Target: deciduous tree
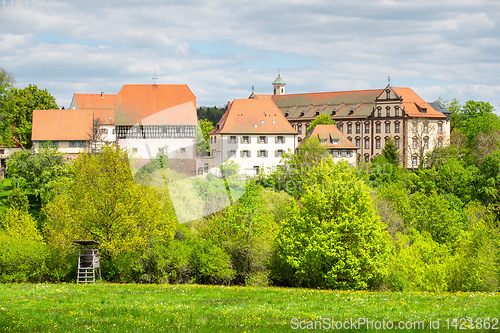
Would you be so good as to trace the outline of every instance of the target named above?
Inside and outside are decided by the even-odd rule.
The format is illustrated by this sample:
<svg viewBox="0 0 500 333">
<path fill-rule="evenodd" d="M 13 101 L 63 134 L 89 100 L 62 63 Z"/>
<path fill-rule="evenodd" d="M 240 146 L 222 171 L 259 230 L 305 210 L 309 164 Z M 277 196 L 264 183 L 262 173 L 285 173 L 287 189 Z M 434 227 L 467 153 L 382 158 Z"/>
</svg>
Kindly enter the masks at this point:
<svg viewBox="0 0 500 333">
<path fill-rule="evenodd" d="M 375 210 L 367 187 L 345 163 L 334 164 L 333 160 L 324 160 L 309 172 L 313 185 L 306 187 L 306 191 L 298 204 L 292 202 L 275 241 L 276 251 L 276 262 L 273 276 L 277 283 L 307 287 L 347 289 L 364 289 L 375 286 L 377 279 L 387 275 L 387 266 L 392 247 L 390 237 Z"/>
</svg>

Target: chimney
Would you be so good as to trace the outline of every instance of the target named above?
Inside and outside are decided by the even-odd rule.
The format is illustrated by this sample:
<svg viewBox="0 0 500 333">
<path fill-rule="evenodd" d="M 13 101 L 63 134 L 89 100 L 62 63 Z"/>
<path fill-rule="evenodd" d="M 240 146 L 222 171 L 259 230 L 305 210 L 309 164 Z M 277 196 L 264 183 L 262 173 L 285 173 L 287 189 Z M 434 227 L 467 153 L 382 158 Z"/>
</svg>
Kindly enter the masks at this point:
<svg viewBox="0 0 500 333">
<path fill-rule="evenodd" d="M 101 92 L 101 98 L 105 97 L 103 96 L 104 92 Z"/>
</svg>

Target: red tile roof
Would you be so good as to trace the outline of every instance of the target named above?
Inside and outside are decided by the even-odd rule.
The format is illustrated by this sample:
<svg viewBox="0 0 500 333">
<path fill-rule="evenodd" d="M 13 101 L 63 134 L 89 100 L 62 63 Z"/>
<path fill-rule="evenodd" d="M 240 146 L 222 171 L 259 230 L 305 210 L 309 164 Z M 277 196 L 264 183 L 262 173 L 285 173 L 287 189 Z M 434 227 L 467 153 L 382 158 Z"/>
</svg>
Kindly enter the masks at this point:
<svg viewBox="0 0 500 333">
<path fill-rule="evenodd" d="M 365 118 L 370 116 L 374 108 L 377 104 L 377 98 L 383 93 L 385 89 L 331 92 L 276 95 L 254 95 L 254 98 L 261 99 L 271 97 L 281 111 L 289 120 L 312 119 L 321 114 L 327 114 L 334 118 Z M 396 93 L 402 97 L 402 103 L 401 108 L 411 117 L 445 117 L 443 114 L 435 110 L 418 96 L 411 88 L 402 88 L 392 87 Z M 422 112 L 426 108 L 426 113 Z"/>
<path fill-rule="evenodd" d="M 408 88 L 401 88 L 393 87 L 397 94 L 403 98 L 402 109 L 411 117 L 424 117 L 445 118 L 444 114 L 438 111 L 433 108 L 415 93 L 412 89 Z M 426 113 L 422 112 L 426 108 Z"/>
<path fill-rule="evenodd" d="M 317 136 L 321 143 L 326 140 L 326 144 L 322 144 L 328 149 L 358 149 L 358 147 L 345 137 L 341 131 L 334 125 L 317 125 L 309 135 L 301 142 L 304 142 L 308 137 L 312 137 Z M 338 140 L 338 144 L 333 144 L 334 140 Z"/>
<path fill-rule="evenodd" d="M 268 99 L 237 99 L 233 101 L 228 109 L 214 129 L 210 134 L 298 134 L 286 119 L 272 100 Z"/>
<path fill-rule="evenodd" d="M 114 94 L 89 94 L 75 93 L 73 98 L 77 105 L 77 109 L 96 109 L 94 108 L 103 109 L 114 109 L 115 105 L 116 95 Z"/>
<path fill-rule="evenodd" d="M 196 106 L 196 98 L 187 85 L 124 85 L 120 91 L 116 96 L 116 102 L 115 125 L 151 124 L 171 125 L 196 125 L 197 121 Z"/>
<path fill-rule="evenodd" d="M 82 110 L 34 110 L 33 114 L 32 141 L 61 140 L 84 140 L 88 139 L 89 135 L 92 131 L 93 122 L 92 115 L 94 110 L 88 109 Z"/>
</svg>

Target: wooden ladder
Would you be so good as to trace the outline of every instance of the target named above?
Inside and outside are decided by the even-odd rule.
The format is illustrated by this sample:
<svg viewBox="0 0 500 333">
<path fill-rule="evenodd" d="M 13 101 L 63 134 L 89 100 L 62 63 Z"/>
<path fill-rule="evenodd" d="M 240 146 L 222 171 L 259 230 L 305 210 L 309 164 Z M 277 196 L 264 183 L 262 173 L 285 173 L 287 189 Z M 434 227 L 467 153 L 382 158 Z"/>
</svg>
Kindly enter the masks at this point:
<svg viewBox="0 0 500 333">
<path fill-rule="evenodd" d="M 78 268 L 77 279 L 77 283 L 95 283 L 95 269 L 93 268 Z"/>
</svg>

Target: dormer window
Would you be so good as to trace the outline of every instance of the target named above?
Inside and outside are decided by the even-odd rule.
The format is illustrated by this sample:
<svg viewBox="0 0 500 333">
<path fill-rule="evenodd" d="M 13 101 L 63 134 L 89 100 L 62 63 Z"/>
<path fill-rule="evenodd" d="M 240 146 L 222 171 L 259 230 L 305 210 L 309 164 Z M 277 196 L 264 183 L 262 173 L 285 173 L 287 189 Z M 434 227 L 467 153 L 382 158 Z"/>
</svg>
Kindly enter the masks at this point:
<svg viewBox="0 0 500 333">
<path fill-rule="evenodd" d="M 289 113 L 287 111 L 285 114 L 285 117 L 288 117 L 289 115 Z"/>
<path fill-rule="evenodd" d="M 354 111 L 352 108 L 349 112 L 349 115 L 351 115 L 355 112 Z"/>
<path fill-rule="evenodd" d="M 336 115 L 336 111 L 334 109 L 331 113 L 332 116 L 335 116 Z"/>
<path fill-rule="evenodd" d="M 332 144 L 334 145 L 338 145 L 339 143 L 339 139 L 332 139 Z"/>
<path fill-rule="evenodd" d="M 304 116 L 304 112 L 301 112 L 300 115 L 302 118 Z"/>
<path fill-rule="evenodd" d="M 315 115 L 318 116 L 320 115 L 320 112 L 318 111 L 316 111 Z"/>
<path fill-rule="evenodd" d="M 426 108 L 422 108 L 422 113 L 427 113 L 427 109 Z"/>
</svg>

